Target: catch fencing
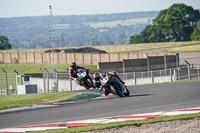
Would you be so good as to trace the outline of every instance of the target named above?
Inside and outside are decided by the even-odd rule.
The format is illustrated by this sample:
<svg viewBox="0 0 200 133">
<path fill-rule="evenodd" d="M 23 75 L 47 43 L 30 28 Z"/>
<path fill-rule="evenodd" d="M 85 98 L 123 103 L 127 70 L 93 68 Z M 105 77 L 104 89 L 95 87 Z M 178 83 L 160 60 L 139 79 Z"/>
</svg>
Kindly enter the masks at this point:
<svg viewBox="0 0 200 133">
<path fill-rule="evenodd" d="M 138 72 L 134 71 L 132 68 L 133 72 L 125 73 L 119 73 L 119 76 L 125 81 L 127 85 L 135 85 L 150 84 L 154 83 L 171 82 L 183 80 L 199 80 L 200 78 L 200 65 L 185 65 L 183 66 L 177 67 L 165 69 L 159 70 L 151 70 L 151 68 L 150 67 L 148 71 Z"/>
<path fill-rule="evenodd" d="M 38 92 L 42 93 L 49 92 L 57 92 L 70 91 L 75 90 L 74 86 L 75 87 L 77 86 L 75 82 L 71 80 L 67 72 L 59 72 L 55 70 L 57 69 L 49 70 L 45 69 L 41 69 L 42 73 L 42 79 L 37 77 L 31 77 L 30 79 L 30 83 L 33 84 L 37 82 L 38 88 Z M 72 88 L 73 86 L 73 90 Z"/>
<path fill-rule="evenodd" d="M 133 70 L 136 70 L 133 68 L 129 68 L 133 71 L 131 72 L 123 73 L 119 73 L 120 78 L 126 82 L 126 85 L 136 85 L 149 84 L 167 82 L 173 82 L 183 80 L 200 80 L 200 65 L 193 65 L 187 64 L 189 65 L 185 65 L 178 67 L 177 67 L 170 65 L 165 69 L 158 70 L 154 70 L 151 68 L 156 68 L 156 66 L 152 66 L 148 68 L 148 71 L 142 71 L 138 72 Z M 67 72 L 58 72 L 57 73 L 56 72 L 57 78 L 53 80 L 56 81 L 57 91 L 61 92 L 63 91 L 68 91 L 81 90 L 86 89 L 78 85 L 72 80 L 71 81 Z M 42 84 L 41 84 L 37 87 L 42 89 L 40 92 L 53 92 L 55 85 L 52 78 L 52 73 L 49 73 L 48 76 L 43 76 L 43 80 Z M 91 76 L 95 72 L 91 72 Z M 42 75 L 46 74 L 48 73 L 42 73 L 44 74 Z M 106 72 L 108 71 L 104 71 L 102 72 Z M 44 89 L 41 88 L 45 87 L 44 88 Z M 44 90 L 49 90 L 47 91 Z"/>
<path fill-rule="evenodd" d="M 19 80 L 18 79 L 18 73 L 14 70 L 6 70 L 2 69 L 1 71 L 0 69 L 0 95 L 3 95 L 16 94 L 17 87 L 18 81 L 21 81 Z"/>
<path fill-rule="evenodd" d="M 63 72 L 58 72 L 55 70 L 51 70 L 41 69 L 42 74 L 36 75 L 38 76 L 30 75 L 18 75 L 16 71 L 12 70 L 13 71 L 6 71 L 4 70 L 0 71 L 0 94 L 3 95 L 13 94 L 17 94 L 17 89 L 18 85 L 25 84 L 33 84 L 37 85 L 37 92 L 40 93 L 58 92 L 62 92 L 79 90 L 83 90 L 86 89 L 76 84 L 75 81 L 71 80 L 67 71 Z M 147 71 L 134 71 L 136 69 L 132 68 L 129 68 L 133 71 L 132 72 L 123 73 L 119 73 L 119 77 L 126 82 L 126 85 L 135 85 L 150 84 L 154 83 L 171 82 L 185 80 L 200 80 L 200 65 L 195 64 L 191 65 L 188 63 L 187 65 L 176 67 L 171 67 L 169 66 L 165 69 L 158 70 L 154 70 L 150 67 L 148 67 Z M 94 72 L 91 71 L 91 77 Z M 28 81 L 27 79 L 28 76 Z"/>
</svg>

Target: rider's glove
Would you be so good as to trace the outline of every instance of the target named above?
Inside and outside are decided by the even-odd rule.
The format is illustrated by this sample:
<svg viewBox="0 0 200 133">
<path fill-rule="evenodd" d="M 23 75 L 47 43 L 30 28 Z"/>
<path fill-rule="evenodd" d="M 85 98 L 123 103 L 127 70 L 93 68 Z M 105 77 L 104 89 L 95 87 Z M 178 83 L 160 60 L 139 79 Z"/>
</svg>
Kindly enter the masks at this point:
<svg viewBox="0 0 200 133">
<path fill-rule="evenodd" d="M 102 88 L 98 88 L 98 91 L 101 92 L 102 90 Z"/>
</svg>

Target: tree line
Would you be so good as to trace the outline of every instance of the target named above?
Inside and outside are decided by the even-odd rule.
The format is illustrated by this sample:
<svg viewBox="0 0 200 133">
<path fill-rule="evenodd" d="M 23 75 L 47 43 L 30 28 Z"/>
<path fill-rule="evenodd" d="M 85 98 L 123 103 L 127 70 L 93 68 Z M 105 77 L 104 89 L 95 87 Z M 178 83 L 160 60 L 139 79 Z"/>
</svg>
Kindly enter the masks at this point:
<svg viewBox="0 0 200 133">
<path fill-rule="evenodd" d="M 195 40 L 200 40 L 200 14 L 199 10 L 196 10 L 191 7 L 184 4 L 173 4 L 172 6 L 167 9 L 163 10 L 161 10 L 157 17 L 154 19 L 152 24 L 148 25 L 144 28 L 140 34 L 131 36 L 129 40 L 129 44 L 144 43 L 165 42 L 187 41 Z"/>
</svg>

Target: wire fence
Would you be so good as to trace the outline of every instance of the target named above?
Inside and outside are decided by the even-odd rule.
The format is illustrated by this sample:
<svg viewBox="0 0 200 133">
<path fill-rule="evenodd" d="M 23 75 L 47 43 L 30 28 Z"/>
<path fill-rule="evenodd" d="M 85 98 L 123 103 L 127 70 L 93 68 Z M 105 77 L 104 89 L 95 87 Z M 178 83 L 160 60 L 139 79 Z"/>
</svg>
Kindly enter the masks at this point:
<svg viewBox="0 0 200 133">
<path fill-rule="evenodd" d="M 43 79 L 42 78 L 43 82 L 41 83 L 41 79 L 38 81 L 38 78 L 31 78 L 30 82 L 33 83 L 37 82 L 41 84 L 38 84 L 38 91 L 38 92 L 42 93 L 49 92 L 60 92 L 69 91 L 80 90 L 84 89 L 84 88 L 76 84 L 76 82 L 72 80 L 71 79 L 69 76 L 68 71 L 62 72 L 58 72 L 55 70 L 48 70 L 42 69 L 44 70 L 40 70 L 44 73 L 42 75 Z"/>
<path fill-rule="evenodd" d="M 18 75 L 16 71 L 6 71 L 4 70 L 0 71 L 0 95 L 2 95 L 17 94 L 17 90 L 20 89 L 18 85 L 36 85 L 37 87 L 37 93 L 61 92 L 79 90 L 81 90 L 86 89 L 76 84 L 75 81 L 71 80 L 67 71 L 63 72 L 58 72 L 55 70 L 49 70 L 41 69 L 42 73 L 38 76 L 28 75 Z M 200 65 L 194 64 L 196 65 L 192 65 L 188 64 L 183 66 L 178 67 L 174 67 L 172 68 L 168 66 L 167 69 L 155 70 L 151 69 L 153 68 L 148 68 L 147 71 L 139 71 L 141 72 L 134 71 L 134 68 L 132 68 L 132 72 L 120 73 L 119 74 L 120 78 L 125 81 L 126 85 L 135 85 L 150 84 L 154 83 L 171 82 L 183 80 L 200 80 Z M 92 76 L 93 71 L 90 75 Z"/>
<path fill-rule="evenodd" d="M 125 81 L 127 85 L 135 85 L 148 84 L 166 82 L 172 82 L 182 80 L 199 80 L 200 78 L 200 65 L 184 65 L 186 66 L 182 66 L 173 68 L 164 69 L 160 70 L 152 70 L 140 72 L 132 71 L 134 72 L 123 73 L 119 73 L 119 76 Z"/>
<path fill-rule="evenodd" d="M 0 93 L 1 95 L 5 94 L 3 95 L 7 94 L 5 95 L 12 94 L 16 94 L 17 86 L 17 72 L 14 70 L 10 71 L 9 69 L 9 71 L 2 69 L 0 72 Z"/>
</svg>

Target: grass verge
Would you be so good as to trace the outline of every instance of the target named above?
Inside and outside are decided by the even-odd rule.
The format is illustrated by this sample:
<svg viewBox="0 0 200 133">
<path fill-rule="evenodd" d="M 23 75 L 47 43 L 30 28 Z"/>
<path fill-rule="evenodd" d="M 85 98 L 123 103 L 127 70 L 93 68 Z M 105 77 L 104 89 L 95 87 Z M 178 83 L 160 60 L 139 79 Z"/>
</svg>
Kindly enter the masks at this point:
<svg viewBox="0 0 200 133">
<path fill-rule="evenodd" d="M 33 132 L 36 133 L 53 133 L 51 132 L 60 133 L 70 133 L 83 132 L 90 131 L 101 130 L 114 128 L 118 127 L 116 128 L 127 126 L 136 126 L 138 127 L 144 124 L 151 124 L 160 122 L 164 122 L 178 120 L 184 120 L 193 119 L 197 117 L 200 117 L 200 113 L 196 113 L 194 114 L 181 115 L 173 116 L 169 116 L 157 118 L 153 118 L 141 120 L 132 120 L 120 122 L 116 122 L 105 124 L 92 124 L 87 126 L 81 127 L 75 127 L 64 129 L 53 130 L 41 131 Z"/>
<path fill-rule="evenodd" d="M 13 108 L 19 107 L 30 106 L 43 103 L 46 103 L 59 101 L 69 99 L 79 94 L 80 93 L 63 92 L 58 92 L 56 93 L 43 93 L 35 94 L 17 95 L 0 95 L 0 110 L 8 109 Z"/>
</svg>

